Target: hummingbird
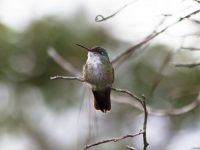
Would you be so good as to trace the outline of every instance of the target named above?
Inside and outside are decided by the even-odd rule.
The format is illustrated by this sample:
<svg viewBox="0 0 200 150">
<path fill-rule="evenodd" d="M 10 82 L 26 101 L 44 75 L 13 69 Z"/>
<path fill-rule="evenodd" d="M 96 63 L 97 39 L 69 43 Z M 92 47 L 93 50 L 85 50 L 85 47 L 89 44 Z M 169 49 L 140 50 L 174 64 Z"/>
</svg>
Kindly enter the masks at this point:
<svg viewBox="0 0 200 150">
<path fill-rule="evenodd" d="M 114 70 L 112 65 L 109 59 L 107 51 L 101 46 L 96 46 L 90 49 L 79 44 L 76 44 L 79 46 L 87 50 L 88 52 L 88 58 L 85 65 L 83 67 L 83 78 L 85 82 L 89 85 L 93 93 L 94 108 L 97 110 L 101 110 L 104 113 L 111 110 L 111 103 L 110 94 L 112 85 L 114 81 Z"/>
</svg>

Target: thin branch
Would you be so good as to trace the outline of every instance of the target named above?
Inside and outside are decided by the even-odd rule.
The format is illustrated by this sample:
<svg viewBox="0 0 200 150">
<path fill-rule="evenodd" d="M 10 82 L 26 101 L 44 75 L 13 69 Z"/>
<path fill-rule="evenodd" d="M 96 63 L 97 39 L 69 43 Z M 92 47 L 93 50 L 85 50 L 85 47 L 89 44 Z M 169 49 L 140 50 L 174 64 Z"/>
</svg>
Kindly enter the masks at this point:
<svg viewBox="0 0 200 150">
<path fill-rule="evenodd" d="M 123 89 L 119 89 L 111 87 L 111 89 L 117 92 L 127 93 L 129 95 L 134 98 L 138 100 L 142 105 L 143 107 L 143 102 L 141 98 L 138 97 L 134 94 L 127 90 Z"/>
<path fill-rule="evenodd" d="M 188 47 L 181 47 L 181 49 L 184 49 L 192 51 L 199 50 L 200 50 L 200 48 Z"/>
<path fill-rule="evenodd" d="M 113 17 L 126 7 L 136 1 L 138 0 L 136 0 L 126 5 L 112 15 L 109 16 L 105 18 L 101 15 L 97 15 L 95 18 L 96 23 L 97 22 L 100 22 L 105 21 Z M 98 18 L 100 17 L 103 18 L 99 20 Z"/>
<path fill-rule="evenodd" d="M 149 106 L 145 106 L 147 107 L 149 113 L 155 115 L 161 116 L 172 115 L 178 115 L 186 113 L 197 107 L 200 103 L 200 94 L 197 99 L 197 100 L 186 106 L 181 108 L 168 110 L 163 110 L 155 109 Z M 112 94 L 112 100 L 116 102 L 127 104 L 128 104 L 134 107 L 139 109 L 139 110 L 143 111 L 143 107 L 141 105 L 139 105 L 143 103 L 141 98 L 138 97 L 132 93 L 126 90 L 118 89 L 112 87 L 111 89 L 118 92 L 121 92 L 129 94 L 130 96 L 138 100 L 141 103 L 140 104 L 138 103 L 129 98 L 125 97 L 117 96 L 113 96 Z M 77 80 L 81 82 L 85 82 L 84 81 L 82 77 L 71 77 L 55 76 L 50 78 L 51 80 L 60 79 L 73 80 Z"/>
<path fill-rule="evenodd" d="M 70 73 L 75 76 L 79 76 L 80 74 L 81 73 L 77 70 L 68 62 L 61 57 L 54 48 L 51 47 L 47 49 L 47 51 L 48 55 L 54 59 L 54 61 Z"/>
<path fill-rule="evenodd" d="M 70 77 L 58 76 L 58 75 L 54 77 L 49 78 L 52 80 L 59 79 L 73 80 L 77 80 L 81 82 L 84 82 L 84 79 L 81 77 Z"/>
<path fill-rule="evenodd" d="M 155 28 L 153 32 L 148 36 L 147 35 L 146 39 L 150 37 L 154 34 L 155 34 L 157 30 L 164 22 L 166 18 L 166 16 L 164 16 L 159 23 Z"/>
<path fill-rule="evenodd" d="M 139 133 L 132 135 L 128 135 L 118 138 L 114 138 L 102 141 L 103 142 L 99 142 L 89 145 L 88 145 L 82 150 L 85 150 L 93 146 L 94 146 L 105 143 L 113 141 L 116 142 L 123 139 L 130 137 L 134 137 L 138 135 L 143 134 L 143 141 L 144 145 L 143 150 L 147 150 L 146 149 L 149 144 L 147 142 L 146 133 L 146 129 L 148 113 L 146 106 L 146 98 L 143 94 L 142 97 L 143 99 L 140 98 L 136 96 L 136 95 L 125 89 L 119 89 L 111 87 L 109 87 L 113 90 L 117 92 L 120 92 L 125 93 L 129 95 L 139 101 L 143 108 L 144 112 L 144 116 L 143 131 L 142 129 Z M 51 80 L 58 79 L 75 80 L 77 80 L 81 82 L 84 82 L 84 79 L 81 77 L 66 77 L 60 76 L 50 77 Z"/>
<path fill-rule="evenodd" d="M 99 142 L 92 144 L 86 146 L 83 150 L 85 150 L 91 147 L 105 143 L 112 142 L 113 141 L 114 142 L 118 142 L 120 140 L 125 139 L 129 137 L 133 138 L 134 137 L 144 133 L 144 132 L 142 129 L 139 133 L 133 134 L 129 134 L 125 136 L 117 138 L 113 138 L 109 139 Z"/>
<path fill-rule="evenodd" d="M 133 147 L 127 146 L 127 149 L 133 150 L 137 150 L 137 149 Z"/>
<path fill-rule="evenodd" d="M 182 17 L 177 16 L 170 14 L 162 14 L 162 16 L 169 17 L 176 17 L 180 19 L 182 19 Z M 184 18 L 188 20 L 189 20 L 198 24 L 200 24 L 200 21 L 198 20 L 197 20 L 190 18 Z"/>
<path fill-rule="evenodd" d="M 144 45 L 139 48 L 138 49 L 138 53 L 134 55 L 134 57 L 132 57 L 133 55 L 131 54 L 134 54 L 130 52 L 130 54 L 125 56 L 121 59 L 114 65 L 114 69 L 117 70 L 121 64 L 123 64 L 124 61 L 127 60 L 125 61 L 132 59 L 136 59 L 138 57 L 144 52 L 148 49 L 151 43 L 150 41 L 148 44 Z"/>
<path fill-rule="evenodd" d="M 188 15 L 184 16 L 186 17 L 181 18 L 177 21 L 166 27 L 162 30 L 158 32 L 154 33 L 153 32 L 151 36 L 144 39 L 144 40 L 137 44 L 131 47 L 123 52 L 119 55 L 113 60 L 111 62 L 112 64 L 118 61 L 119 59 L 132 51 L 136 50 L 137 49 L 141 46 L 154 38 L 165 31 L 166 30 L 172 26 L 182 21 L 187 18 L 190 18 L 191 16 L 196 14 L 200 12 L 200 8 L 199 10 L 197 10 L 193 12 Z"/>
<path fill-rule="evenodd" d="M 143 137 L 143 143 L 144 147 L 143 145 L 143 150 L 147 150 L 146 149 L 149 144 L 147 141 L 146 133 L 147 123 L 148 111 L 146 105 L 146 97 L 143 95 L 145 94 L 142 95 L 143 101 L 144 115 L 143 130 L 144 130 Z"/>
<path fill-rule="evenodd" d="M 159 23 L 155 28 L 154 30 L 151 34 L 146 37 L 146 39 L 150 38 L 153 34 L 155 34 L 157 30 L 164 22 L 166 17 L 163 17 Z M 131 51 L 127 53 L 126 56 L 121 59 L 116 66 L 115 69 L 119 67 L 120 65 L 120 63 L 121 65 L 123 61 L 128 60 L 128 58 L 129 58 L 133 55 L 129 53 L 133 52 L 134 51 Z M 144 50 L 149 47 L 150 44 L 146 45 L 143 49 Z M 140 46 L 136 49 L 140 49 L 144 44 Z"/>
<path fill-rule="evenodd" d="M 192 110 L 198 106 L 200 105 L 200 95 L 198 95 L 197 100 L 196 100 L 190 104 L 181 108 L 175 109 L 163 110 L 155 109 L 149 106 L 147 106 L 147 107 L 149 114 L 160 116 L 175 115 L 180 115 L 188 112 Z M 139 110 L 143 111 L 143 107 L 136 101 L 134 101 L 131 99 L 127 97 L 116 96 L 112 96 L 112 100 L 116 102 L 121 103 L 128 104 L 134 107 L 139 109 Z"/>
<path fill-rule="evenodd" d="M 186 67 L 191 68 L 197 66 L 199 66 L 200 64 L 200 62 L 188 63 L 183 63 L 173 62 L 169 62 L 170 65 L 174 65 L 176 67 Z"/>
<path fill-rule="evenodd" d="M 143 150 L 146 150 L 147 146 L 149 145 L 147 141 L 146 135 L 146 131 L 147 121 L 148 113 L 146 105 L 146 98 L 143 94 L 142 97 L 144 99 L 142 99 L 138 97 L 134 94 L 127 90 L 123 89 L 119 89 L 111 87 L 111 89 L 117 92 L 127 93 L 127 94 L 136 99 L 140 102 L 143 108 L 144 112 L 144 116 L 143 131 L 144 131 L 143 136 L 143 141 L 144 147 L 143 145 Z"/>
</svg>

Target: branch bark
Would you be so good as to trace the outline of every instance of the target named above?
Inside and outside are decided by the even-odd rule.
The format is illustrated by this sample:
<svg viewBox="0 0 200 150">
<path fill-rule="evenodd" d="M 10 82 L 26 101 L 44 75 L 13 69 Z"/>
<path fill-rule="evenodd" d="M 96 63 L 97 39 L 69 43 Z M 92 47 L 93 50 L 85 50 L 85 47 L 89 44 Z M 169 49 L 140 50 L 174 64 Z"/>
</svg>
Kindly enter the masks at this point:
<svg viewBox="0 0 200 150">
<path fill-rule="evenodd" d="M 127 146 L 127 149 L 133 150 L 137 150 L 137 149 L 133 147 Z"/>
<path fill-rule="evenodd" d="M 149 144 L 147 141 L 146 133 L 147 125 L 148 111 L 146 105 L 146 97 L 143 95 L 145 94 L 142 95 L 143 101 L 144 115 L 143 130 L 144 130 L 143 137 L 143 143 L 144 147 L 143 145 L 143 150 L 147 150 L 146 149 Z"/>
<path fill-rule="evenodd" d="M 49 78 L 52 80 L 59 79 L 73 80 L 77 80 L 81 82 L 85 82 L 84 81 L 82 77 L 70 77 L 58 76 L 58 75 L 54 77 Z"/>
<path fill-rule="evenodd" d="M 129 134 L 125 136 L 117 138 L 113 138 L 109 139 L 99 142 L 92 144 L 86 146 L 83 150 L 89 149 L 91 147 L 106 143 L 110 142 L 114 141 L 112 142 L 117 142 L 123 139 L 125 139 L 129 137 L 133 138 L 134 137 L 144 133 L 145 132 L 141 130 L 139 133 L 133 134 Z"/>
</svg>

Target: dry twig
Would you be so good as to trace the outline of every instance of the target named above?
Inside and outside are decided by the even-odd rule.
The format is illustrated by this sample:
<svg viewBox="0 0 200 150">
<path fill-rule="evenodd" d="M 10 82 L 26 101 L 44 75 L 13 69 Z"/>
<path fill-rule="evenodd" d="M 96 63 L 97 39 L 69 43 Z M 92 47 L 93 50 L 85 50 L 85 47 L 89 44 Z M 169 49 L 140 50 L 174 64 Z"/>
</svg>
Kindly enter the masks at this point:
<svg viewBox="0 0 200 150">
<path fill-rule="evenodd" d="M 186 67 L 191 68 L 197 66 L 199 66 L 200 64 L 200 62 L 188 63 L 183 63 L 173 62 L 169 62 L 170 65 L 174 65 L 176 67 Z"/>
<path fill-rule="evenodd" d="M 166 111 L 151 109 L 150 107 L 146 106 L 146 97 L 142 94 L 142 99 L 138 97 L 134 94 L 127 90 L 123 89 L 119 89 L 111 87 L 111 89 L 117 92 L 120 92 L 125 93 L 136 99 L 141 105 L 142 106 L 136 106 L 139 108 L 144 111 L 144 115 L 143 130 L 142 130 L 138 133 L 134 134 L 130 134 L 122 137 L 116 138 L 114 138 L 106 140 L 92 144 L 86 146 L 83 150 L 85 150 L 91 147 L 105 143 L 113 141 L 116 142 L 125 138 L 139 136 L 137 135 L 143 134 L 143 150 L 146 150 L 148 145 L 146 134 L 147 124 L 148 112 L 147 108 L 152 113 L 164 115 L 175 115 L 184 113 L 189 111 L 193 109 L 200 104 L 200 93 L 198 96 L 197 100 L 190 104 L 182 108 L 168 111 Z M 133 46 L 122 53 L 115 58 L 112 62 L 113 63 L 117 62 L 120 58 L 124 57 L 124 56 L 140 47 L 144 44 L 148 42 L 157 36 L 162 33 L 170 27 L 185 19 L 189 18 L 193 15 L 200 12 L 200 10 L 198 10 L 186 16 L 181 18 L 177 21 L 170 25 L 166 27 L 162 30 L 158 32 L 157 33 L 155 29 L 152 34 L 139 43 Z M 54 49 L 48 49 L 48 54 L 60 65 L 69 72 L 74 75 L 76 75 L 80 74 L 71 64 L 67 62 L 58 55 Z M 84 79 L 81 77 L 72 77 L 54 76 L 56 77 L 51 77 L 52 80 L 56 79 L 77 80 L 84 83 Z M 95 20 L 96 22 L 104 21 L 115 16 L 118 13 L 124 8 L 128 5 L 125 5 L 125 6 L 114 14 L 106 18 L 105 18 L 101 15 L 98 15 Z M 193 67 L 199 65 L 200 65 L 200 61 L 195 63 L 184 64 L 182 63 L 170 63 L 178 67 Z M 135 150 L 135 148 L 128 146 L 126 147 L 129 149 Z M 98 20 L 98 16 L 102 17 L 102 20 Z M 193 21 L 195 20 L 191 19 L 189 19 Z M 162 24 L 164 20 L 160 23 Z M 123 103 L 127 103 L 125 102 L 123 101 Z M 129 102 L 129 104 L 133 104 L 131 103 Z M 195 22 L 197 22 L 196 19 Z"/>
<path fill-rule="evenodd" d="M 162 14 L 163 16 L 168 17 L 176 17 L 180 19 L 183 17 L 176 16 L 171 14 Z M 193 19 L 189 18 L 184 18 L 187 19 L 190 21 L 195 22 L 195 23 L 200 24 L 200 21 L 198 20 Z"/>
<path fill-rule="evenodd" d="M 117 92 L 120 92 L 125 93 L 129 95 L 139 101 L 143 108 L 144 112 L 144 117 L 143 130 L 136 134 L 132 135 L 128 135 L 118 138 L 114 138 L 106 140 L 101 142 L 96 142 L 98 143 L 91 144 L 85 147 L 83 150 L 85 150 L 93 146 L 94 146 L 105 143 L 113 141 L 116 142 L 123 139 L 130 137 L 133 137 L 138 135 L 143 134 L 143 143 L 144 145 L 143 150 L 147 150 L 146 149 L 149 144 L 147 143 L 146 132 L 147 121 L 148 113 L 146 106 L 146 98 L 143 94 L 142 97 L 142 99 L 138 97 L 134 94 L 129 91 L 124 89 L 120 89 L 111 87 L 111 89 Z M 81 77 L 68 77 L 57 76 L 49 78 L 52 80 L 59 79 L 76 80 L 81 81 L 79 82 L 84 82 L 84 79 Z"/>
<path fill-rule="evenodd" d="M 141 130 L 139 133 L 133 134 L 129 134 L 125 136 L 118 138 L 113 138 L 99 142 L 92 144 L 86 146 L 83 150 L 85 150 L 91 147 L 105 143 L 111 142 L 114 141 L 112 142 L 117 142 L 118 141 L 126 138 L 131 137 L 131 138 L 139 135 L 144 133 L 145 132 Z"/>
<path fill-rule="evenodd" d="M 127 146 L 127 149 L 133 150 L 137 150 L 137 149 L 133 147 Z"/>
<path fill-rule="evenodd" d="M 180 115 L 188 112 L 197 107 L 200 103 L 200 99 L 197 99 L 197 100 L 186 106 L 178 109 L 163 110 L 155 109 L 149 106 L 147 106 L 148 112 L 153 115 L 163 116 L 170 115 Z M 114 95 L 112 95 L 112 100 L 116 102 L 127 104 L 128 104 L 143 111 L 143 107 L 138 102 L 134 101 L 131 99 L 127 97 L 123 97 Z M 83 82 L 85 81 L 82 81 L 83 79 L 82 80 L 80 76 L 78 79 L 74 79 L 72 80 L 77 80 L 81 79 L 80 81 Z M 58 76 L 57 80 L 58 79 L 63 78 Z M 49 55 L 54 58 L 55 57 L 53 54 L 53 56 Z M 60 55 L 58 58 L 62 58 Z M 69 77 L 65 78 L 63 79 L 68 79 Z M 66 63 L 64 62 L 62 65 L 63 65 Z M 66 69 L 66 71 L 70 71 L 68 70 Z M 56 77 L 51 78 L 53 79 Z M 59 55 L 58 52 L 57 55 Z M 66 61 L 63 59 L 62 59 L 62 60 Z M 57 62 L 56 60 L 57 64 L 59 61 Z M 70 65 L 73 67 L 71 64 Z M 75 75 L 74 73 L 73 75 Z M 74 77 L 76 78 L 78 77 Z"/>
<path fill-rule="evenodd" d="M 136 1 L 138 0 L 136 0 L 126 5 L 119 10 L 113 14 L 105 18 L 101 15 L 97 15 L 95 18 L 96 23 L 97 22 L 100 22 L 105 21 L 113 17 L 126 7 Z M 99 20 L 98 18 L 100 17 L 103 18 Z"/>
<path fill-rule="evenodd" d="M 187 18 L 190 18 L 191 16 L 196 14 L 200 12 L 200 8 L 199 10 L 197 10 L 193 12 L 188 15 L 185 15 L 187 16 L 181 18 L 177 21 L 166 27 L 162 30 L 158 32 L 153 32 L 151 36 L 149 36 L 142 41 L 126 50 L 119 55 L 114 59 L 110 62 L 112 63 L 115 63 L 116 62 L 121 58 L 125 56 L 127 54 L 137 49 L 143 45 L 144 44 L 151 40 L 157 36 L 162 33 L 169 28 L 174 25 L 182 21 Z"/>
<path fill-rule="evenodd" d="M 200 50 L 200 48 L 188 47 L 181 47 L 181 49 L 184 49 L 192 51 L 199 50 Z"/>
<path fill-rule="evenodd" d="M 81 82 L 85 82 L 84 81 L 82 77 L 68 77 L 58 76 L 58 75 L 54 77 L 49 78 L 52 80 L 59 79 L 73 80 L 77 80 Z"/>
<path fill-rule="evenodd" d="M 188 112 L 192 110 L 198 106 L 200 105 L 200 95 L 198 95 L 197 99 L 195 101 L 188 105 L 181 108 L 165 110 L 155 109 L 149 106 L 147 106 L 148 112 L 150 114 L 159 116 L 174 115 L 180 115 Z M 131 99 L 127 97 L 116 96 L 112 96 L 112 100 L 116 102 L 121 103 L 128 104 L 134 107 L 139 109 L 139 110 L 143 111 L 143 108 L 138 102 L 134 101 Z"/>
</svg>

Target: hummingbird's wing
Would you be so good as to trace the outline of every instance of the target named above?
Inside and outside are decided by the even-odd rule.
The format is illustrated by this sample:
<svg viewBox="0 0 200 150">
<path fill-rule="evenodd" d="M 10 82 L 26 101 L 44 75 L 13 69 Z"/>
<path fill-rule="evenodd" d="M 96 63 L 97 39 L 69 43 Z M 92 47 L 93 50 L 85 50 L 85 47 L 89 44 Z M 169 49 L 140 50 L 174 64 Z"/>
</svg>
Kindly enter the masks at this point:
<svg viewBox="0 0 200 150">
<path fill-rule="evenodd" d="M 110 61 L 110 63 L 112 67 L 112 71 L 113 79 L 112 83 L 114 83 L 115 78 L 115 74 L 114 69 L 111 63 Z"/>
</svg>

